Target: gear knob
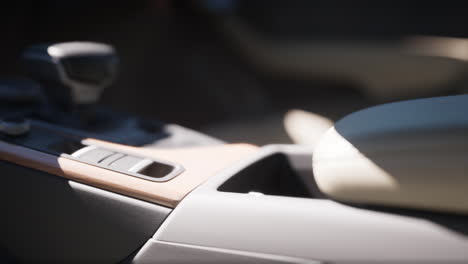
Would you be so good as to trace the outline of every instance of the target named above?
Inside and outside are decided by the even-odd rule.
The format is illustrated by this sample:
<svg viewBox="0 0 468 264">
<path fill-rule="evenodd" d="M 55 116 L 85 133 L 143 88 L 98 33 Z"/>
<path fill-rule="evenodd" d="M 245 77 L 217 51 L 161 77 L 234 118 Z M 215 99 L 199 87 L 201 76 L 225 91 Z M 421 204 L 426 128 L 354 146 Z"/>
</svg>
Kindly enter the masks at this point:
<svg viewBox="0 0 468 264">
<path fill-rule="evenodd" d="M 22 59 L 27 72 L 34 79 L 42 83 L 47 94 L 52 100 L 61 104 L 91 104 L 96 102 L 99 98 L 103 90 L 112 83 L 117 74 L 119 60 L 112 46 L 100 43 L 88 42 L 65 42 L 48 45 L 36 45 L 29 48 L 23 53 Z"/>
</svg>

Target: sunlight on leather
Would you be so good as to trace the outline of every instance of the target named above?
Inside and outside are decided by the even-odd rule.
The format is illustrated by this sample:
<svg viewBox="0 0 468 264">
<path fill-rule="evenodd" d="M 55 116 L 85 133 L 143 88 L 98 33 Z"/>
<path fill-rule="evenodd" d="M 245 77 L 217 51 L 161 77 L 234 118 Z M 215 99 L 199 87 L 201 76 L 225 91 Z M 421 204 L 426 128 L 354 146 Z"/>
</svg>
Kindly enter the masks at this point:
<svg viewBox="0 0 468 264">
<path fill-rule="evenodd" d="M 292 109 L 287 112 L 284 118 L 283 124 L 285 129 L 289 136 L 295 144 L 300 144 L 305 145 L 316 146 L 320 138 L 329 128 L 333 126 L 333 121 L 323 116 L 313 113 L 301 110 L 296 109 Z"/>
<path fill-rule="evenodd" d="M 339 199 L 339 198 L 360 197 L 361 191 L 366 190 L 365 195 L 369 195 L 369 190 L 380 193 L 385 192 L 395 193 L 399 188 L 398 182 L 387 172 L 381 168 L 363 154 L 337 132 L 333 126 L 326 134 L 333 137 L 333 141 L 324 140 L 316 148 L 318 154 L 313 157 L 314 174 L 320 189 L 327 194 Z M 357 173 L 349 173 L 354 170 Z"/>
</svg>

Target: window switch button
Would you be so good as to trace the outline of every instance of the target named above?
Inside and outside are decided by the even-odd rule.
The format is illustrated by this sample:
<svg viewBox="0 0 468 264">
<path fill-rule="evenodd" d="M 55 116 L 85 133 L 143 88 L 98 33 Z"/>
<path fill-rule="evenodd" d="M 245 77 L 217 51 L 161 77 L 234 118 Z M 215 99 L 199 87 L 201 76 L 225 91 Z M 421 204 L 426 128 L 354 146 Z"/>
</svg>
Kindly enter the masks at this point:
<svg viewBox="0 0 468 264">
<path fill-rule="evenodd" d="M 93 163 L 95 164 L 100 162 L 107 158 L 115 153 L 115 152 L 105 149 L 98 148 L 93 146 L 89 146 L 79 150 L 72 154 L 72 156 L 84 162 Z"/>
<path fill-rule="evenodd" d="M 130 169 L 131 168 L 138 163 L 144 159 L 138 157 L 126 155 L 122 157 L 109 164 L 108 167 L 111 169 L 121 171 L 129 171 Z"/>
</svg>

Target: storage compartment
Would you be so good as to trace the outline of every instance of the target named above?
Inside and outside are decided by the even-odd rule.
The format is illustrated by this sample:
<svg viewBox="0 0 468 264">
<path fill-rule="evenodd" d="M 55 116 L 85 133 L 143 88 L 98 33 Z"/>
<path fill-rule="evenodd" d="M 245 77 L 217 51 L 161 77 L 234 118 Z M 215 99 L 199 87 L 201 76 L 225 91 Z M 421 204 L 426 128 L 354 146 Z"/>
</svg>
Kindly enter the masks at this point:
<svg viewBox="0 0 468 264">
<path fill-rule="evenodd" d="M 290 159 L 295 157 L 289 157 L 282 152 L 273 153 L 253 162 L 249 165 L 242 169 L 219 187 L 217 191 L 227 192 L 246 193 L 255 192 L 267 195 L 272 195 L 296 197 L 311 198 L 320 196 L 317 190 L 313 177 L 311 169 L 301 170 L 292 166 Z M 307 159 L 311 164 L 311 159 L 308 155 Z"/>
</svg>

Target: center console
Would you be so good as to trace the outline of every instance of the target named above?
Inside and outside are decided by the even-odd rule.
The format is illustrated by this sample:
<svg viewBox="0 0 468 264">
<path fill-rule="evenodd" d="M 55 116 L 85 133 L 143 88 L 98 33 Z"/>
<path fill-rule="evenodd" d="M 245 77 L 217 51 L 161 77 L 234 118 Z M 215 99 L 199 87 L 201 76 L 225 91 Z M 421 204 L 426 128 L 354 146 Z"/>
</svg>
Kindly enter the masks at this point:
<svg viewBox="0 0 468 264">
<path fill-rule="evenodd" d="M 185 196 L 216 173 L 257 150 L 255 146 L 243 144 L 229 144 L 183 127 L 113 111 L 95 104 L 104 88 L 110 85 L 116 74 L 118 60 L 111 46 L 102 44 L 85 42 L 68 43 L 34 46 L 24 53 L 23 60 L 28 78 L 0 81 L 0 168 L 4 178 L 0 189 L 1 209 L 7 215 L 0 222 L 2 233 L 0 250 L 4 249 L 15 259 L 26 262 L 81 262 L 116 263 L 128 257 L 147 241 L 167 216 L 181 201 Z"/>
<path fill-rule="evenodd" d="M 2 176 L 0 187 L 0 210 L 6 214 L 0 218 L 0 249 L 21 262 L 136 263 L 400 263 L 416 262 L 427 263 L 465 262 L 468 258 L 467 217 L 442 211 L 426 212 L 417 201 L 429 201 L 434 194 L 440 194 L 440 174 L 452 180 L 445 191 L 459 193 L 448 205 L 459 204 L 466 214 L 467 203 L 456 202 L 465 193 L 466 151 L 466 118 L 458 114 L 467 104 L 468 97 L 443 98 L 376 107 L 344 118 L 325 134 L 317 148 L 293 145 L 273 145 L 260 147 L 244 144 L 228 144 L 179 126 L 150 121 L 96 107 L 93 103 L 114 77 L 117 60 L 111 47 L 94 43 L 69 43 L 33 47 L 25 53 L 29 75 L 35 81 L 11 81 L 0 84 L 0 100 L 8 101 L 0 112 L 0 169 Z M 449 169 L 434 173 L 424 158 L 429 149 L 439 154 L 439 162 L 451 152 Z M 402 179 L 397 185 L 377 180 L 391 176 Z M 429 180 L 435 183 L 428 192 L 418 192 Z M 412 154 L 399 159 L 392 157 L 392 153 Z M 437 134 L 425 133 L 432 128 L 437 128 Z M 370 159 L 381 162 L 369 166 Z M 441 118 L 436 119 L 429 113 L 437 113 Z M 401 192 L 395 192 L 395 186 L 401 186 Z M 408 198 L 418 194 L 421 200 Z"/>
<path fill-rule="evenodd" d="M 87 42 L 70 42 L 64 43 L 33 46 L 24 52 L 22 59 L 29 80 L 10 80 L 3 83 L 1 99 L 8 102 L 7 107 L 1 111 L 0 128 L 0 151 L 4 160 L 109 190 L 167 206 L 174 206 L 190 191 L 210 176 L 210 170 L 217 171 L 255 148 L 250 146 L 230 146 L 216 139 L 182 127 L 121 113 L 100 107 L 95 104 L 103 90 L 112 83 L 117 72 L 118 59 L 112 47 L 104 44 Z M 230 153 L 217 158 L 215 162 L 206 158 L 213 154 Z"/>
</svg>

